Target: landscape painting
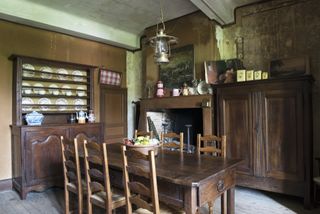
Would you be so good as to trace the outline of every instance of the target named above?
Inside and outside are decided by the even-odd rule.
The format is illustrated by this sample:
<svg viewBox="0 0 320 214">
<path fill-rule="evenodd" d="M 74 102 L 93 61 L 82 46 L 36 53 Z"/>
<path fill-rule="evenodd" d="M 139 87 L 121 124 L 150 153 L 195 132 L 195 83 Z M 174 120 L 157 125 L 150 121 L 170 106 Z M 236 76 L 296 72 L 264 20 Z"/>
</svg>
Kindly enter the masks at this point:
<svg viewBox="0 0 320 214">
<path fill-rule="evenodd" d="M 192 85 L 192 81 L 194 78 L 194 50 L 193 45 L 189 45 L 174 49 L 173 49 L 171 53 L 170 62 L 167 64 L 161 64 L 159 69 L 160 71 L 160 80 L 164 83 L 164 87 L 167 88 L 181 88 L 183 85 L 183 83 L 187 83 L 190 87 Z"/>
</svg>

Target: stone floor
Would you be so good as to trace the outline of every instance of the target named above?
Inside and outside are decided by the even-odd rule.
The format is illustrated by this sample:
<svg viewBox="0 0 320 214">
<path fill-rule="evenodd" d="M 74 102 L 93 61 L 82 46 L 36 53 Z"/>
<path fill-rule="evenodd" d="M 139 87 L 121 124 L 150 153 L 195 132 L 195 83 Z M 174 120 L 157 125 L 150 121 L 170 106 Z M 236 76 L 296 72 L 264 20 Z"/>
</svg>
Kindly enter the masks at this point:
<svg viewBox="0 0 320 214">
<path fill-rule="evenodd" d="M 320 214 L 320 207 L 312 210 L 304 210 L 303 208 L 302 199 L 294 197 L 254 190 L 238 187 L 236 190 L 236 202 L 235 213 L 238 214 L 307 214 Z M 64 202 L 63 189 L 53 188 L 41 193 L 29 193 L 26 200 L 20 200 L 18 194 L 13 191 L 0 192 L 0 214 L 54 214 L 63 213 Z M 220 213 L 220 204 L 218 199 L 215 205 L 215 213 Z M 207 213 L 207 207 L 201 208 L 201 213 Z M 102 213 L 102 211 L 96 209 L 94 213 Z"/>
</svg>

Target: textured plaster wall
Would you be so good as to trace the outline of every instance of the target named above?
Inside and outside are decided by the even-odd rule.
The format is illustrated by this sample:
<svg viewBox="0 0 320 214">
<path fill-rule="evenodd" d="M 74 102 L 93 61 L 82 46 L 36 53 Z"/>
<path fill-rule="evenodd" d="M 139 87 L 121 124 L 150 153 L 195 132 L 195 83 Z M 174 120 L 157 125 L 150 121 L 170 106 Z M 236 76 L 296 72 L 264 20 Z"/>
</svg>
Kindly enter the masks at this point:
<svg viewBox="0 0 320 214">
<path fill-rule="evenodd" d="M 0 180 L 4 179 L 11 178 L 11 144 L 10 129 L 9 125 L 12 124 L 12 63 L 8 58 L 11 54 L 16 54 L 62 61 L 100 66 L 104 66 L 112 70 L 123 71 L 124 79 L 126 79 L 126 50 L 110 46 L 99 43 L 57 33 L 33 28 L 0 20 L 0 72 L 1 76 L 0 81 L 0 131 L 1 135 L 0 152 Z M 94 111 L 99 119 L 99 96 L 98 73 L 96 70 L 94 80 Z M 123 81 L 122 86 L 125 86 L 126 81 Z"/>
<path fill-rule="evenodd" d="M 270 60 L 279 58 L 283 58 L 307 55 L 310 59 L 311 73 L 315 79 L 313 91 L 313 109 L 314 131 L 314 142 L 315 154 L 320 156 L 320 116 L 319 112 L 320 106 L 319 90 L 320 84 L 320 18 L 319 14 L 320 8 L 320 0 L 290 1 L 277 0 L 241 8 L 236 11 L 236 24 L 223 28 L 221 34 L 216 34 L 221 58 L 231 58 L 236 57 L 235 39 L 241 36 L 244 40 L 244 64 L 247 69 L 268 70 Z"/>
<path fill-rule="evenodd" d="M 132 52 L 127 51 L 127 87 L 128 91 L 127 94 L 127 98 L 128 104 L 127 102 L 128 122 L 128 137 L 132 139 L 134 132 L 134 127 L 136 106 L 131 102 L 134 101 L 138 101 L 142 96 L 143 83 L 142 78 L 142 51 Z"/>
</svg>

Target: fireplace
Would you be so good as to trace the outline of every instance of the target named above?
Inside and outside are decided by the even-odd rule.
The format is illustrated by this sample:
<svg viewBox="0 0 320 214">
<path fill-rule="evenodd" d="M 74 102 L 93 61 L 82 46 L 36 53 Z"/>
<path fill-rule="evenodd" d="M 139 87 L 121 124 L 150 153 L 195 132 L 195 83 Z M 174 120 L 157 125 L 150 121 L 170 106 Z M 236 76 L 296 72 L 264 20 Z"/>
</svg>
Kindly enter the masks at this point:
<svg viewBox="0 0 320 214">
<path fill-rule="evenodd" d="M 184 132 L 185 139 L 185 143 L 187 143 L 187 130 L 186 125 L 188 124 L 192 125 L 190 129 L 190 144 L 195 145 L 196 143 L 196 133 L 207 134 L 212 134 L 213 125 L 212 102 L 212 95 L 196 95 L 194 96 L 166 97 L 162 98 L 142 99 L 140 105 L 140 109 L 139 130 L 144 130 L 155 129 L 158 134 L 165 131 L 172 131 L 177 133 Z M 152 120 L 152 126 L 150 123 Z"/>
</svg>

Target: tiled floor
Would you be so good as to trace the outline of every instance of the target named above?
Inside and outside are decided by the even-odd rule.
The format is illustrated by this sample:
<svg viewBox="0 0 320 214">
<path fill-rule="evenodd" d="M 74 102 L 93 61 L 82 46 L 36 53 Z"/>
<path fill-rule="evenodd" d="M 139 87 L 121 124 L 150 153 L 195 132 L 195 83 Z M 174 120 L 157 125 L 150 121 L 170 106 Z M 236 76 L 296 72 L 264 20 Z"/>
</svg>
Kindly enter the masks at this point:
<svg viewBox="0 0 320 214">
<path fill-rule="evenodd" d="M 235 213 L 238 214 L 311 214 L 320 214 L 320 208 L 309 210 L 304 210 L 303 208 L 302 199 L 288 196 L 243 188 L 236 188 L 236 202 Z M 20 200 L 18 194 L 13 191 L 0 192 L 0 214 L 54 214 L 63 213 L 64 202 L 63 191 L 62 189 L 54 188 L 41 193 L 29 193 L 26 200 Z M 215 205 L 215 213 L 220 213 L 220 204 L 218 199 Z M 207 208 L 203 207 L 200 213 L 207 213 Z M 101 211 L 97 210 L 93 213 L 102 213 Z"/>
</svg>

